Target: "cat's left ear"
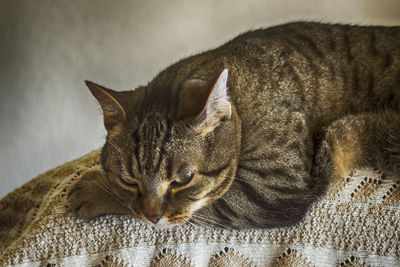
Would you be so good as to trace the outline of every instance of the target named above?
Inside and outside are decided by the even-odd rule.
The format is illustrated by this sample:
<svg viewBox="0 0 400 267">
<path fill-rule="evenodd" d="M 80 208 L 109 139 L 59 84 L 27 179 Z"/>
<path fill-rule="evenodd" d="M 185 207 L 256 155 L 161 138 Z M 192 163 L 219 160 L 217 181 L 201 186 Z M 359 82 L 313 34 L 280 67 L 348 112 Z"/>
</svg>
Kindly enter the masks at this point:
<svg viewBox="0 0 400 267">
<path fill-rule="evenodd" d="M 124 122 L 126 119 L 126 114 L 125 110 L 121 104 L 118 100 L 119 96 L 124 92 L 117 92 L 94 83 L 89 81 L 85 81 L 87 86 L 93 95 L 98 101 L 103 111 L 104 119 L 104 123 L 106 130 L 110 133 L 115 132 L 117 126 Z"/>
<path fill-rule="evenodd" d="M 208 96 L 204 106 L 200 113 L 196 117 L 192 123 L 192 127 L 198 134 L 205 135 L 213 130 L 221 124 L 221 122 L 227 119 L 230 119 L 232 112 L 231 108 L 231 104 L 229 100 L 227 83 L 228 77 L 228 70 L 224 69 L 217 78 L 216 80 L 209 85 Z"/>
</svg>

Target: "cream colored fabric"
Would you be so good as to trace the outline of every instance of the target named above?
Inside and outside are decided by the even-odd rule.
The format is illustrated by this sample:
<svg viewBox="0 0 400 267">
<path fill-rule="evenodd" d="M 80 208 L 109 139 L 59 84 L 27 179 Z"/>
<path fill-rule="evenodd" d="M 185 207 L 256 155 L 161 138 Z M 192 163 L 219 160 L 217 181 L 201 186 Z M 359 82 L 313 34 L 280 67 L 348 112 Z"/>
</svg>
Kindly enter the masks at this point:
<svg viewBox="0 0 400 267">
<path fill-rule="evenodd" d="M 133 218 L 118 216 L 107 216 L 88 222 L 72 217 L 65 207 L 68 188 L 89 168 L 99 168 L 99 151 L 94 151 L 86 156 L 49 171 L 8 195 L 0 201 L 0 266 L 177 266 L 349 266 L 400 266 L 400 181 L 374 170 L 360 170 L 346 177 L 331 187 L 326 197 L 313 205 L 304 222 L 294 227 L 268 230 L 233 231 L 186 225 L 170 229 L 158 230 L 137 222 Z"/>
</svg>

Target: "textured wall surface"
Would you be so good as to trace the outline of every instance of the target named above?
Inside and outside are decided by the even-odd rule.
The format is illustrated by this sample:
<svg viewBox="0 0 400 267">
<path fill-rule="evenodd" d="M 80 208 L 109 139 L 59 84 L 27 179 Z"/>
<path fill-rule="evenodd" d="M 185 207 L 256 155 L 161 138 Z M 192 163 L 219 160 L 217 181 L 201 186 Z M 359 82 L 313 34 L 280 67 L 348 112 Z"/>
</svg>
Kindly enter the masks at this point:
<svg viewBox="0 0 400 267">
<path fill-rule="evenodd" d="M 325 22 L 335 22 L 365 24 L 400 25 L 400 0 L 284 0 L 211 0 L 193 1 L 175 0 L 163 1 L 148 0 L 124 1 L 88 0 L 84 1 L 50 0 L 0 0 L 0 197 L 45 170 L 82 155 L 102 145 L 105 136 L 99 107 L 84 85 L 83 80 L 91 80 L 117 90 L 131 89 L 148 82 L 156 73 L 172 63 L 186 56 L 215 47 L 244 31 L 296 20 L 313 20 Z"/>
</svg>

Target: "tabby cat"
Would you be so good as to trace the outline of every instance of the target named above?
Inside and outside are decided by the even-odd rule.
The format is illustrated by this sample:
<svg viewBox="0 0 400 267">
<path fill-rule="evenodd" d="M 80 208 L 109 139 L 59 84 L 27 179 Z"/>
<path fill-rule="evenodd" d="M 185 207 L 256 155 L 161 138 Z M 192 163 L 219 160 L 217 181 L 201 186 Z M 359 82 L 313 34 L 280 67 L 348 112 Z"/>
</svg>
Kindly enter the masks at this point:
<svg viewBox="0 0 400 267">
<path fill-rule="evenodd" d="M 85 82 L 102 107 L 105 127 L 108 133 L 101 155 L 102 170 L 94 170 L 86 173 L 68 193 L 69 208 L 79 217 L 89 219 L 108 214 L 129 214 L 142 221 L 159 226 L 172 225 L 188 222 L 236 229 L 281 227 L 294 224 L 302 220 L 311 203 L 324 193 L 329 183 L 358 167 L 373 165 L 400 176 L 400 27 L 367 27 L 298 22 L 245 33 L 218 48 L 179 61 L 158 74 L 149 84 L 131 91 L 116 92 L 91 82 Z"/>
</svg>

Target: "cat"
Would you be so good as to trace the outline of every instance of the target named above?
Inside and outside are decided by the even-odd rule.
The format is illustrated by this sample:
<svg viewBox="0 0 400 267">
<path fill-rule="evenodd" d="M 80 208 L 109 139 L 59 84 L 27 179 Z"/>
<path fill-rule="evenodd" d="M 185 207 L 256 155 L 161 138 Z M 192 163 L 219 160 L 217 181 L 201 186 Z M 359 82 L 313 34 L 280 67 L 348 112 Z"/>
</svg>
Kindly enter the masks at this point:
<svg viewBox="0 0 400 267">
<path fill-rule="evenodd" d="M 107 137 L 101 155 L 102 169 L 87 172 L 68 193 L 68 207 L 79 218 L 90 219 L 107 214 L 129 214 L 142 221 L 155 226 L 175 225 L 188 222 L 203 225 L 233 229 L 262 229 L 294 225 L 302 220 L 311 204 L 325 193 L 329 184 L 342 177 L 356 167 L 375 166 L 400 176 L 400 27 L 334 25 L 308 22 L 296 22 L 245 33 L 215 49 L 183 59 L 162 71 L 146 86 L 142 86 L 132 91 L 117 92 L 88 81 L 87 85 L 102 107 Z"/>
</svg>

